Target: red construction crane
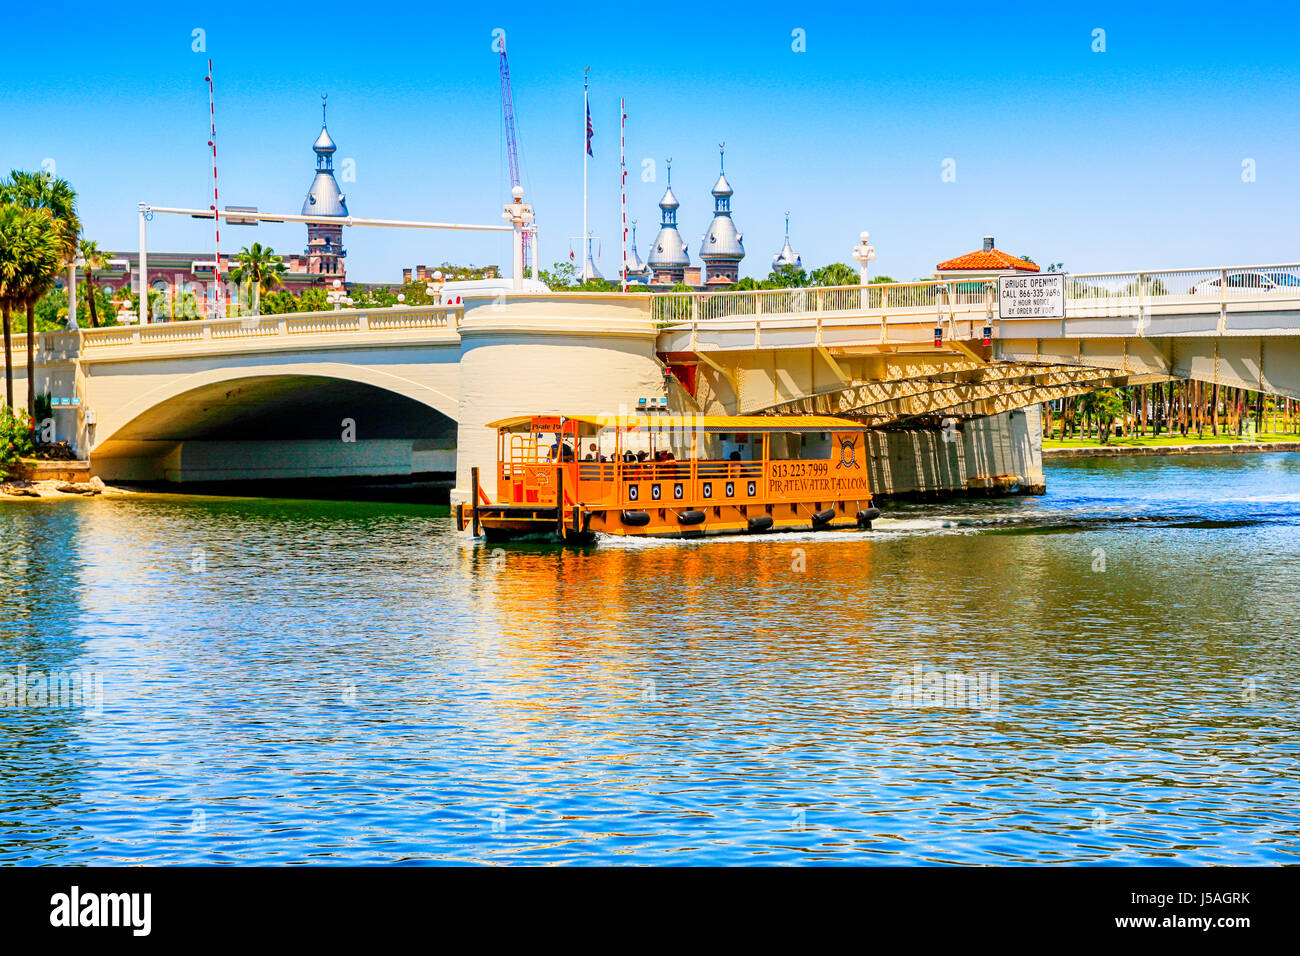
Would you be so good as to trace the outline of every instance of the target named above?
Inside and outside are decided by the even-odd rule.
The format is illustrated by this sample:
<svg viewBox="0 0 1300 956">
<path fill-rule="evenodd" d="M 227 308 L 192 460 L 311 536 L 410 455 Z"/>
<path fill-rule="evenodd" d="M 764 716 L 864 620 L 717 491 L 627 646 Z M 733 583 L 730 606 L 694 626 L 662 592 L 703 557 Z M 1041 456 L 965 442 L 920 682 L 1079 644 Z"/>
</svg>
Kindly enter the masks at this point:
<svg viewBox="0 0 1300 956">
<path fill-rule="evenodd" d="M 522 186 L 521 179 L 512 89 L 505 43 L 505 35 L 503 30 L 498 36 L 498 43 L 500 58 L 500 74 L 502 106 L 506 133 L 508 154 L 512 186 Z M 527 265 L 530 261 L 531 232 L 525 231 L 522 236 L 523 262 Z"/>
</svg>

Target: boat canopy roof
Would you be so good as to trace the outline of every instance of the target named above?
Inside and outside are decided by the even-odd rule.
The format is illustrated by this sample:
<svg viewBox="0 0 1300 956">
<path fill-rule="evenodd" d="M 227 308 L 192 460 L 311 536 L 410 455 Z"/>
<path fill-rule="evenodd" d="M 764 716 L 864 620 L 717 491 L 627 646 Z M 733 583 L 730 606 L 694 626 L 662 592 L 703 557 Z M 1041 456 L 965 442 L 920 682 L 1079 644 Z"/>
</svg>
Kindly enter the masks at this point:
<svg viewBox="0 0 1300 956">
<path fill-rule="evenodd" d="M 701 430 L 709 432 L 785 432 L 866 431 L 869 426 L 860 422 L 829 416 L 788 415 L 784 416 L 734 416 L 659 414 L 642 415 L 526 415 L 516 416 L 489 423 L 486 428 L 505 429 L 534 424 L 539 421 L 546 422 L 546 430 L 552 430 L 570 422 L 577 422 L 603 428 L 615 428 L 626 431 L 641 429 L 664 430 Z"/>
</svg>

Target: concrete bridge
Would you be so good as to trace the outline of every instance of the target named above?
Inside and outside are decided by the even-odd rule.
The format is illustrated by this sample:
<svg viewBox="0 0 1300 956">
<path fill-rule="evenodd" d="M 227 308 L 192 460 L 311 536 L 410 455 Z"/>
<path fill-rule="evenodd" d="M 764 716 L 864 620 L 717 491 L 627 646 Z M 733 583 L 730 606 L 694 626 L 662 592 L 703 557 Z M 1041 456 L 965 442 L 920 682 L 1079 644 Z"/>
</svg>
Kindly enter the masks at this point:
<svg viewBox="0 0 1300 956">
<path fill-rule="evenodd" d="M 1285 265 L 1067 276 L 1064 318 L 999 320 L 993 288 L 983 279 L 773 291 L 685 293 L 502 293 L 451 306 L 352 310 L 93 329 L 41 335 L 36 356 L 36 387 L 54 398 L 56 430 L 108 480 L 169 481 L 368 476 L 445 478 L 465 490 L 469 466 L 491 466 L 496 450 L 484 423 L 523 411 L 595 413 L 665 397 L 673 410 L 730 413 L 813 411 L 852 415 L 882 427 L 873 438 L 877 489 L 894 491 L 1032 486 L 1041 481 L 1036 410 L 1038 403 L 1100 387 L 1187 378 L 1300 397 L 1300 284 L 1248 278 L 1300 276 L 1300 266 Z M 964 420 L 961 441 L 942 441 L 934 425 L 939 416 Z M 25 356 L 20 340 L 14 356 L 17 402 L 26 403 Z"/>
<path fill-rule="evenodd" d="M 1106 387 L 1185 378 L 1295 397 L 1300 396 L 1300 265 L 1288 264 L 1154 272 L 1071 275 L 1064 278 L 1064 316 L 1058 319 L 999 318 L 994 283 L 980 278 L 860 287 L 657 295 L 652 310 L 664 330 L 658 343 L 661 355 L 697 367 L 697 393 L 734 411 L 814 411 L 852 415 L 884 424 L 924 415 L 980 417 Z"/>
</svg>

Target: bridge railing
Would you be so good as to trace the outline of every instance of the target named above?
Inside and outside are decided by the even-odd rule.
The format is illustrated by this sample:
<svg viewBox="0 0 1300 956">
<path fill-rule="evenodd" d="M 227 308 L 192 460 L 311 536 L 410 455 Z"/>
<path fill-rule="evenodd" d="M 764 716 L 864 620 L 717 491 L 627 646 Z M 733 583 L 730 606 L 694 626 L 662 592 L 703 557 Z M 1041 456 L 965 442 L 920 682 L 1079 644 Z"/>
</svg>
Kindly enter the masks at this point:
<svg viewBox="0 0 1300 956">
<path fill-rule="evenodd" d="M 929 314 L 937 317 L 970 316 L 997 312 L 996 280 L 982 277 L 942 279 L 903 283 L 875 283 L 864 286 L 818 287 L 763 290 L 652 293 L 652 317 L 660 326 L 704 322 L 804 316 Z M 1076 274 L 1066 274 L 1065 289 L 1067 311 L 1137 314 L 1146 307 L 1157 305 L 1203 305 L 1300 300 L 1300 263 L 1188 269 Z"/>
<path fill-rule="evenodd" d="M 193 343 L 214 340 L 225 342 L 331 334 L 349 334 L 447 329 L 456 330 L 463 318 L 463 306 L 415 306 L 378 310 L 345 310 L 147 324 L 143 326 L 131 325 L 82 330 L 78 333 L 58 333 L 66 335 L 80 335 L 81 348 L 92 350 L 129 346 Z"/>
<path fill-rule="evenodd" d="M 813 287 L 766 290 L 691 292 L 661 292 L 652 294 L 652 318 L 659 324 L 686 322 L 838 313 L 855 314 L 872 311 L 934 310 L 941 302 L 948 304 L 943 295 L 952 294 L 954 303 L 962 304 L 975 299 L 982 305 L 985 295 L 982 282 L 966 281 L 954 282 L 924 281 L 911 283 L 873 284 L 862 286 Z"/>
</svg>

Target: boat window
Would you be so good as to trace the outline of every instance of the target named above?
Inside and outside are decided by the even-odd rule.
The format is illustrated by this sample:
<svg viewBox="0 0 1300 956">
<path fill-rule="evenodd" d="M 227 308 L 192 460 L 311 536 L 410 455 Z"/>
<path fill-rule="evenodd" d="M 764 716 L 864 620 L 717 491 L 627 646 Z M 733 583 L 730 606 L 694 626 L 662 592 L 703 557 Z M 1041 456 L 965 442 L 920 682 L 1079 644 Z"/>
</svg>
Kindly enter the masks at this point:
<svg viewBox="0 0 1300 956">
<path fill-rule="evenodd" d="M 831 456 L 831 434 L 827 432 L 790 432 L 771 434 L 770 453 L 771 460 L 825 460 Z"/>
<path fill-rule="evenodd" d="M 736 460 L 747 461 L 760 460 L 762 456 L 762 434 L 750 433 L 719 433 L 715 436 L 719 441 L 716 455 L 712 454 L 707 457 L 717 460 Z"/>
<path fill-rule="evenodd" d="M 683 461 L 695 457 L 707 458 L 716 457 L 719 450 L 717 437 L 695 428 L 651 425 L 631 428 L 619 434 L 619 429 L 611 427 L 602 429 L 595 440 L 606 454 L 612 454 L 616 437 L 620 438 L 622 453 L 636 455 L 643 453 L 651 460 L 664 453 L 670 453 L 674 460 Z"/>
</svg>

